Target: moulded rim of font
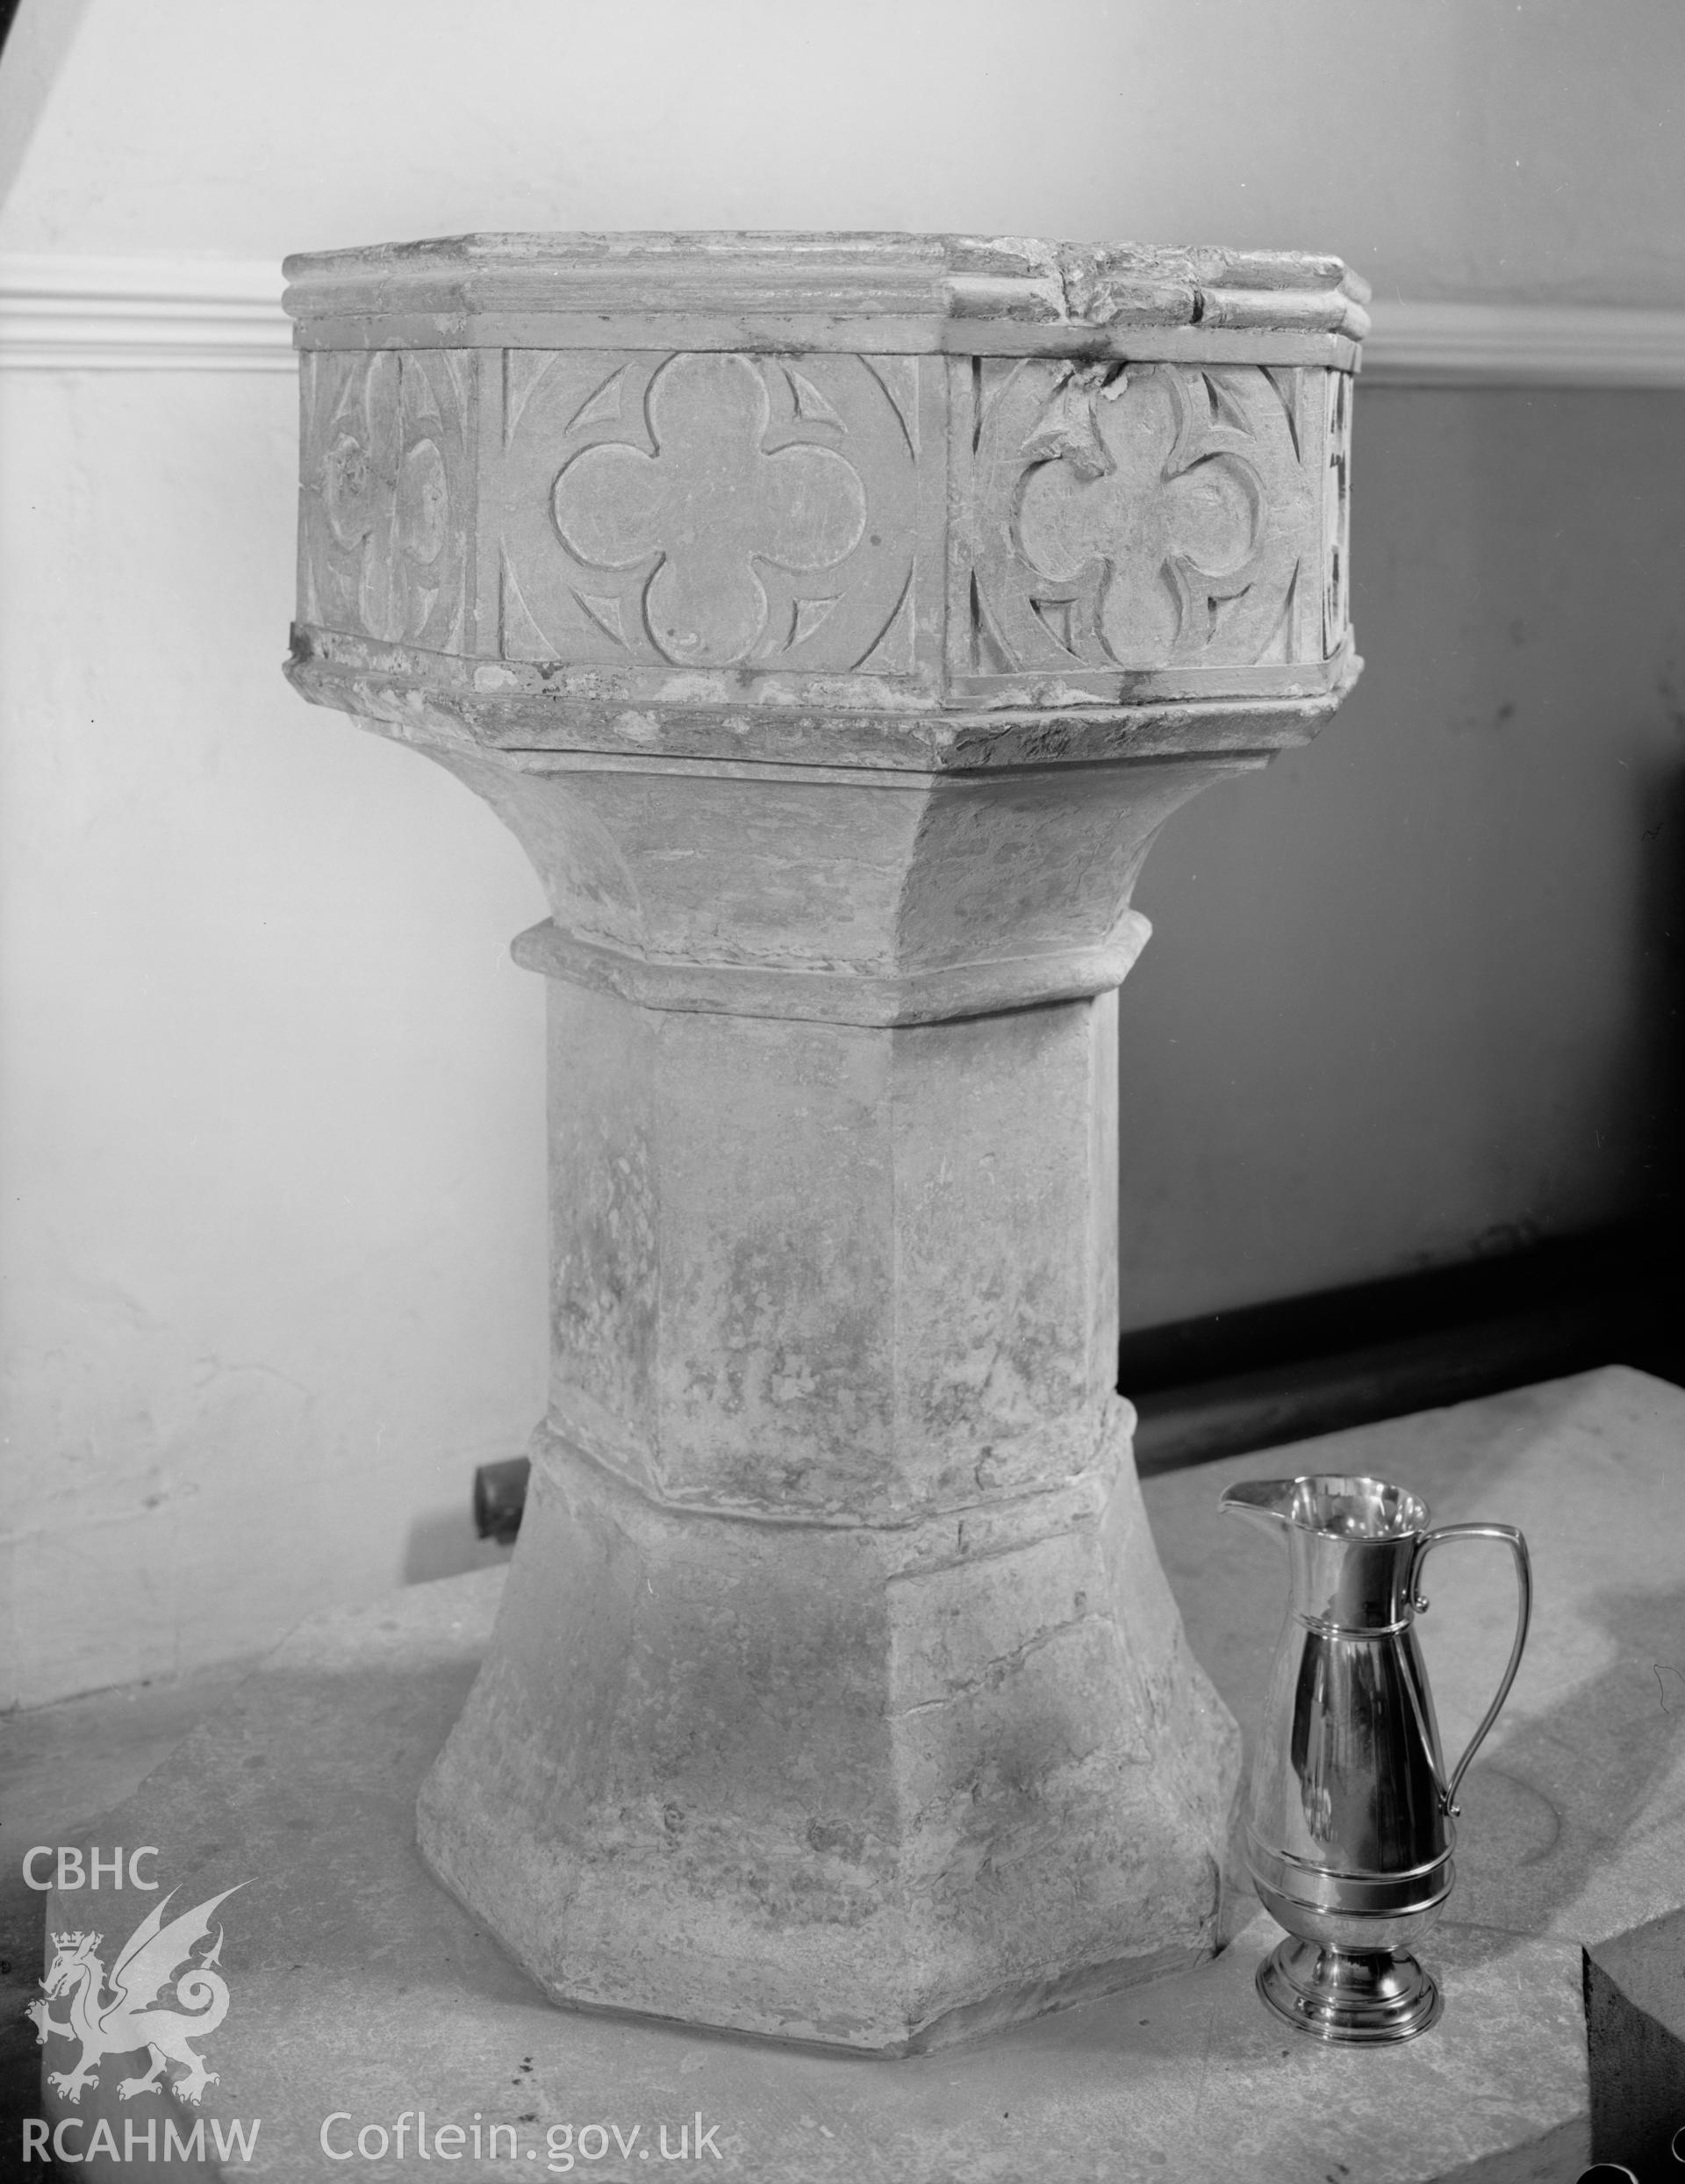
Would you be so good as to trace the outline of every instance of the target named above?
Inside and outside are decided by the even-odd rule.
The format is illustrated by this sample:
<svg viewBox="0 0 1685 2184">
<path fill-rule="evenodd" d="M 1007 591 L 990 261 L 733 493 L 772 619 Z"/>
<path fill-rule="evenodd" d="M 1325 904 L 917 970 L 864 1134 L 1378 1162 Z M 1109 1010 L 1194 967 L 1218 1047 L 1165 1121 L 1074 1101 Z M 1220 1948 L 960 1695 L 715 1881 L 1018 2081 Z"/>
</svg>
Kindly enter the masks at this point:
<svg viewBox="0 0 1685 2184">
<path fill-rule="evenodd" d="M 764 345 L 815 344 L 814 320 L 829 323 L 824 347 L 854 347 L 856 321 L 875 348 L 966 353 L 1109 353 L 1147 333 L 1176 334 L 1214 353 L 1235 335 L 1289 335 L 1315 345 L 1316 360 L 1355 368 L 1358 345 L 1369 329 L 1367 284 L 1330 254 L 948 235 L 701 231 L 691 233 L 474 234 L 289 256 L 285 302 L 304 346 L 361 347 L 359 320 L 383 320 L 383 341 L 539 346 L 604 342 L 606 320 L 721 320 L 721 346 L 756 345 L 742 321 L 761 321 Z"/>
</svg>

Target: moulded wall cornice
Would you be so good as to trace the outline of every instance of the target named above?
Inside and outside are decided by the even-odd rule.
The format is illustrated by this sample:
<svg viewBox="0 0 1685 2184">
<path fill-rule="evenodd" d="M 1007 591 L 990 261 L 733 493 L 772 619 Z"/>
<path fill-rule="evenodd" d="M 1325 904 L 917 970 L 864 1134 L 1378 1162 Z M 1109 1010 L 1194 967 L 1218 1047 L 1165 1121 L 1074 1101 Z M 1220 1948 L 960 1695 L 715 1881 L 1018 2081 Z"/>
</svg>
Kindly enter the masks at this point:
<svg viewBox="0 0 1685 2184">
<path fill-rule="evenodd" d="M 0 369 L 48 370 L 121 369 L 292 370 L 291 325 L 282 309 L 279 263 L 219 259 L 15 255 L 0 255 Z M 1638 309 L 1588 305 L 1397 300 L 1377 297 L 1370 307 L 1374 327 L 1364 345 L 1363 377 L 1371 385 L 1647 388 L 1685 387 L 1685 309 Z"/>
<path fill-rule="evenodd" d="M 290 323 L 281 308 L 283 281 L 279 263 L 205 258 L 125 257 L 0 254 L 0 368 L 51 370 L 119 369 L 290 370 L 295 367 Z"/>
<path fill-rule="evenodd" d="M 1370 307 L 1374 327 L 1364 346 L 1363 377 L 1370 384 L 1428 386 L 1669 388 L 1685 386 L 1685 310 L 1516 303 L 1391 301 L 1376 298 Z"/>
</svg>

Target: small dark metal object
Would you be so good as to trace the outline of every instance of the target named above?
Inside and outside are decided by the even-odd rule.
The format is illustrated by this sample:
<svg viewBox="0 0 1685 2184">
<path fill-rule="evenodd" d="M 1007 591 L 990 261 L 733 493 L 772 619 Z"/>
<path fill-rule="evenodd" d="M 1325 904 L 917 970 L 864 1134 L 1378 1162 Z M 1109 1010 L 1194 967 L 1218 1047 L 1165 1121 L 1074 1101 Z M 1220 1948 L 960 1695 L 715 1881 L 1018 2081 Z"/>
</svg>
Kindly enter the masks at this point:
<svg viewBox="0 0 1685 2184">
<path fill-rule="evenodd" d="M 478 1466 L 474 1476 L 473 1515 L 478 1537 L 506 1545 L 515 1541 L 521 1521 L 530 1472 L 530 1459 L 521 1456 Z"/>
</svg>

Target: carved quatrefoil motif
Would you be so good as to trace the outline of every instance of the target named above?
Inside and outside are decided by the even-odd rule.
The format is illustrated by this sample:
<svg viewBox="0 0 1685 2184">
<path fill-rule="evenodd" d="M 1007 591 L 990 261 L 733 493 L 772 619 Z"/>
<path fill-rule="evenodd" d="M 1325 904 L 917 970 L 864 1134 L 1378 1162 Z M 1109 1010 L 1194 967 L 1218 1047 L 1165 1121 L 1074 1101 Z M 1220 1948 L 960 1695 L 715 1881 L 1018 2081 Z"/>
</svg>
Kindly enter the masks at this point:
<svg viewBox="0 0 1685 2184">
<path fill-rule="evenodd" d="M 1248 589 L 1259 572 L 1265 491 L 1255 464 L 1231 449 L 1201 447 L 1201 427 L 1178 373 L 1151 368 L 1066 389 L 1027 451 L 1049 454 L 1026 472 L 1020 492 L 1015 527 L 1024 557 L 1041 573 L 1072 588 L 1064 596 L 1072 607 L 1084 606 L 1111 659 L 1126 667 L 1196 656 L 1210 636 L 1213 608 Z M 1061 616 L 1074 630 L 1080 618 Z"/>
<path fill-rule="evenodd" d="M 613 593 L 585 602 L 623 643 L 627 607 L 634 606 L 654 647 L 675 665 L 705 668 L 735 665 L 802 639 L 823 620 L 834 600 L 794 600 L 790 628 L 771 628 L 767 571 L 808 578 L 835 568 L 859 545 L 866 525 L 867 495 L 858 471 L 834 448 L 804 440 L 768 449 L 764 444 L 772 416 L 766 387 L 756 360 L 735 354 L 686 354 L 670 359 L 650 382 L 645 407 L 654 453 L 620 441 L 599 442 L 573 456 L 555 481 L 552 506 L 557 535 L 576 563 L 624 580 Z"/>
<path fill-rule="evenodd" d="M 1020 366 L 992 397 L 982 433 L 978 467 L 986 483 L 975 563 L 979 663 L 998 671 L 1065 665 L 1134 671 L 1258 662 L 1287 654 L 1294 587 L 1302 559 L 1315 554 L 1314 507 L 1296 440 L 1290 396 L 1259 369 L 1154 365 Z"/>
</svg>

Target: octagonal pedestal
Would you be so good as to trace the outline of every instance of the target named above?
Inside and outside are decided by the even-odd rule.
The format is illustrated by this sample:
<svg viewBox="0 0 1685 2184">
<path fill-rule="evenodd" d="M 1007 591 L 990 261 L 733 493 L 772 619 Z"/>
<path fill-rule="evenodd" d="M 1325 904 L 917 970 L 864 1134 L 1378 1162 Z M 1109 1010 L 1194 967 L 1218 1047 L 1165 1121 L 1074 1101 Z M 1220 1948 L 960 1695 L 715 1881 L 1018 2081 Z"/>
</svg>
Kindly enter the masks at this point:
<svg viewBox="0 0 1685 2184">
<path fill-rule="evenodd" d="M 1312 733 L 1356 673 L 1344 616 L 1347 389 L 1363 322 L 1356 286 L 1334 261 L 907 238 L 488 238 L 290 262 L 305 366 L 298 686 L 434 755 L 495 805 L 542 873 L 554 913 L 515 952 L 550 981 L 554 1374 L 510 1586 L 484 1671 L 420 1797 L 420 1843 L 434 1868 L 558 2000 L 889 2052 L 947 2039 L 1208 1954 L 1237 1738 L 1187 1647 L 1143 1517 L 1115 1373 L 1116 988 L 1147 933 L 1128 895 L 1156 827 L 1203 783 Z"/>
<path fill-rule="evenodd" d="M 420 1841 L 431 1862 L 556 1995 L 826 2041 L 894 2049 L 1194 1958 L 1210 1945 L 1233 1732 L 1186 1647 L 1147 1533 L 1129 1455 L 1129 1407 L 1111 1395 L 1115 1011 L 1112 996 L 898 1030 L 644 1009 L 556 981 L 552 988 L 558 1364 L 496 1651 L 422 1798 Z"/>
</svg>

